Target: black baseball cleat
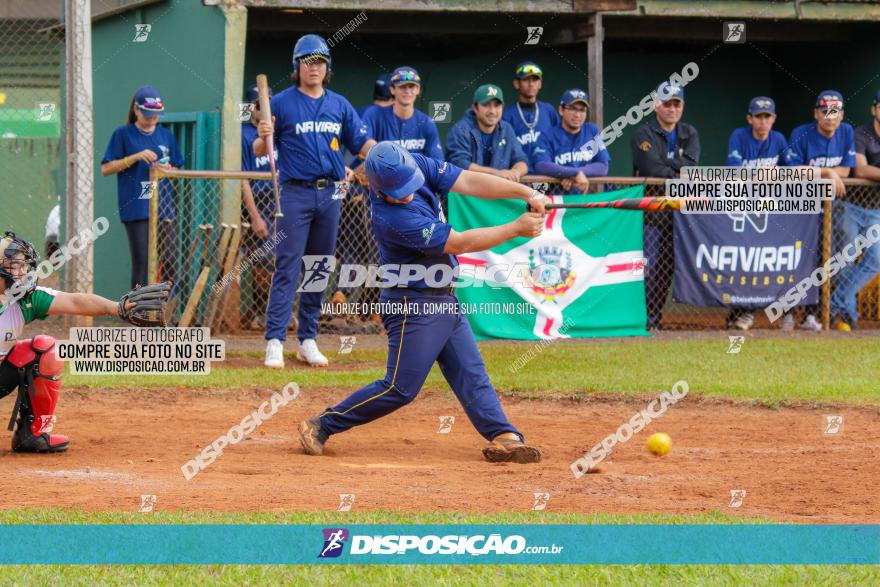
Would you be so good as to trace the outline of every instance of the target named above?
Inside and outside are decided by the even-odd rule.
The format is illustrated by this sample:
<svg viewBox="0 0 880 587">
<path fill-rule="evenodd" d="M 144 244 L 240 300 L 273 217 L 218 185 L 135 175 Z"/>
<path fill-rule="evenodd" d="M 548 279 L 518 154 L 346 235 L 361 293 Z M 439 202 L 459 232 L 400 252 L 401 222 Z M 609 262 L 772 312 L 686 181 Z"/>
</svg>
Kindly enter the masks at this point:
<svg viewBox="0 0 880 587">
<path fill-rule="evenodd" d="M 69 439 L 67 436 L 44 433 L 38 436 L 32 434 L 29 426 L 23 425 L 20 420 L 12 439 L 12 451 L 17 452 L 39 453 L 58 452 L 63 452 L 67 450 L 69 446 Z"/>
<path fill-rule="evenodd" d="M 483 449 L 484 458 L 488 461 L 493 463 L 510 462 L 521 464 L 537 463 L 541 461 L 543 456 L 542 451 L 538 448 L 524 444 L 516 434 L 512 433 L 504 433 L 494 438 L 491 442 L 489 446 Z"/>
<path fill-rule="evenodd" d="M 319 417 L 312 417 L 299 423 L 298 430 L 302 446 L 306 454 L 314 456 L 319 456 L 323 454 L 323 448 L 329 436 L 321 428 Z"/>
</svg>

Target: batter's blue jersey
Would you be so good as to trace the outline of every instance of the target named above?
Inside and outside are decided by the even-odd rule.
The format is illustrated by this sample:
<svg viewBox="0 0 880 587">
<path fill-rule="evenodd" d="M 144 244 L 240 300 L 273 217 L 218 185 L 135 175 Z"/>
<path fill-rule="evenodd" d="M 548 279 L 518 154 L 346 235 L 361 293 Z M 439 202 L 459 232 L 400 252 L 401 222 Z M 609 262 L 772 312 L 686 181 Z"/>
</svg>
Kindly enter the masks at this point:
<svg viewBox="0 0 880 587">
<path fill-rule="evenodd" d="M 442 212 L 436 193 L 444 193 L 450 190 L 462 171 L 459 167 L 414 153 L 413 158 L 425 177 L 425 184 L 415 192 L 412 201 L 405 203 L 389 203 L 372 189 L 370 193 L 372 230 L 376 238 L 382 264 L 411 264 L 427 266 L 446 265 L 453 269 L 459 264 L 454 255 L 443 252 L 451 230 Z M 419 289 L 429 287 L 423 279 L 409 283 L 408 287 Z M 439 273 L 434 278 L 439 279 Z"/>
<path fill-rule="evenodd" d="M 522 108 L 518 109 L 516 103 L 504 107 L 502 119 L 508 122 L 513 128 L 518 140 L 522 146 L 528 160 L 529 170 L 533 172 L 534 162 L 534 151 L 542 134 L 547 131 L 560 125 L 560 119 L 555 108 L 547 102 L 537 101 L 534 109 Z M 537 122 L 530 130 L 529 126 L 534 123 L 537 116 Z"/>
<path fill-rule="evenodd" d="M 567 131 L 560 125 L 542 133 L 534 153 L 534 162 L 547 161 L 563 166 L 574 167 L 581 167 L 589 163 L 610 162 L 610 156 L 600 136 L 600 131 L 594 123 L 585 123 L 578 132 L 573 134 Z"/>
<path fill-rule="evenodd" d="M 820 167 L 833 167 L 840 166 L 853 168 L 856 164 L 855 159 L 854 129 L 850 124 L 843 122 L 830 139 L 821 134 L 818 130 L 816 121 L 795 128 L 791 135 L 785 159 L 786 165 L 792 166 L 805 165 Z"/>
<path fill-rule="evenodd" d="M 756 167 L 769 167 L 784 164 L 787 145 L 784 135 L 780 132 L 771 130 L 767 139 L 762 141 L 755 138 L 751 126 L 734 129 L 729 140 L 727 166 Z"/>
<path fill-rule="evenodd" d="M 324 177 L 339 181 L 343 179 L 345 164 L 343 146 L 357 154 L 370 137 L 367 128 L 347 99 L 336 93 L 326 89 L 321 97 L 316 99 L 308 96 L 295 87 L 289 87 L 271 98 L 271 109 L 275 119 L 275 140 L 280 156 L 279 174 L 281 183 L 292 179 L 310 181 Z"/>
<path fill-rule="evenodd" d="M 367 125 L 372 138 L 378 141 L 391 141 L 398 144 L 411 153 L 420 154 L 433 159 L 443 160 L 444 156 L 437 128 L 433 120 L 421 111 L 415 110 L 412 117 L 406 120 L 399 118 L 393 111 L 393 106 L 375 107 L 368 110 L 364 116 L 364 121 Z"/>
</svg>

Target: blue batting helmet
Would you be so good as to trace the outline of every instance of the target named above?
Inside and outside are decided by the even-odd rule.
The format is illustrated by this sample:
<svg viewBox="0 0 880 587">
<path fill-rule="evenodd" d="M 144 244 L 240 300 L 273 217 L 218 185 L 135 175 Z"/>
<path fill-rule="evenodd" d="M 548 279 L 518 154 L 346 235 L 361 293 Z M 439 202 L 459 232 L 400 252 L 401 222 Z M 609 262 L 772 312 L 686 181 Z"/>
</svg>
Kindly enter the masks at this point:
<svg viewBox="0 0 880 587">
<path fill-rule="evenodd" d="M 332 67 L 332 61 L 329 47 L 326 42 L 321 36 L 314 34 L 308 34 L 303 36 L 296 42 L 293 53 L 293 70 L 298 72 L 299 66 L 299 60 L 308 57 L 326 59 L 329 71 Z"/>
<path fill-rule="evenodd" d="M 425 179 L 423 174 L 410 153 L 399 145 L 390 141 L 383 141 L 374 146 L 368 153 L 365 163 L 365 169 L 371 188 L 380 193 L 395 199 L 402 199 L 408 196 L 424 185 Z"/>
</svg>

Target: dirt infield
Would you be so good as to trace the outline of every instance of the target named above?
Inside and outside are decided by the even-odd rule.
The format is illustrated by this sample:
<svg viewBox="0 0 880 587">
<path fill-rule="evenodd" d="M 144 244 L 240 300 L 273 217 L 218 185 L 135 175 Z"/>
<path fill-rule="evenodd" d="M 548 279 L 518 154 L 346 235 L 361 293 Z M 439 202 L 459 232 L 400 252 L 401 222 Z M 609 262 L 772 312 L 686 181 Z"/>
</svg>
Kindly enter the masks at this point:
<svg viewBox="0 0 880 587">
<path fill-rule="evenodd" d="M 304 456 L 295 435 L 295 421 L 336 401 L 345 393 L 337 390 L 308 390 L 239 444 L 226 449 L 219 459 L 189 482 L 185 480 L 179 467 L 272 395 L 273 389 L 212 394 L 178 390 L 93 392 L 73 389 L 63 395 L 57 430 L 72 437 L 71 451 L 58 455 L 22 455 L 10 453 L 8 434 L 0 451 L 0 474 L 4 478 L 2 507 L 70 507 L 102 511 L 137 511 L 142 493 L 157 495 L 156 510 L 217 511 L 335 511 L 341 494 L 356 494 L 353 511 L 384 509 L 417 512 L 439 511 L 484 513 L 532 510 L 535 492 L 550 493 L 546 511 L 593 513 L 690 513 L 717 511 L 796 522 L 880 522 L 880 507 L 872 494 L 880 482 L 877 453 L 880 448 L 880 410 L 873 408 L 787 408 L 776 410 L 700 400 L 693 394 L 605 460 L 602 472 L 575 479 L 568 465 L 644 406 L 651 398 L 579 402 L 503 399 L 509 415 L 530 440 L 545 448 L 545 461 L 538 465 L 487 464 L 479 451 L 484 444 L 450 394 L 423 392 L 415 402 L 382 420 L 330 439 L 325 457 Z M 674 450 L 663 458 L 652 457 L 643 447 L 649 433 L 663 430 L 673 436 Z M 838 434 L 824 434 L 824 414 L 843 414 L 844 426 Z M 440 416 L 457 417 L 450 434 L 438 434 Z M 747 490 L 740 508 L 729 507 L 733 489 Z M 11 397 L 0 402 L 0 414 L 11 410 Z"/>
</svg>

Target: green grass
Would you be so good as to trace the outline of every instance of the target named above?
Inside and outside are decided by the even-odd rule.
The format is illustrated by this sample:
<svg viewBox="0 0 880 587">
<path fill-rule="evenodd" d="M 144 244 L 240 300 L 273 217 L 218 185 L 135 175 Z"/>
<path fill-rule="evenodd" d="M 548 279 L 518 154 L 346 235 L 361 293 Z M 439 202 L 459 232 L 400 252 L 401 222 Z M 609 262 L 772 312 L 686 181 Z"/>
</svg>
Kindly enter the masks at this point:
<svg viewBox="0 0 880 587">
<path fill-rule="evenodd" d="M 773 405 L 786 401 L 825 403 L 880 403 L 880 388 L 876 384 L 876 373 L 880 373 L 880 345 L 869 339 L 747 339 L 739 354 L 727 354 L 728 342 L 726 333 L 719 333 L 717 339 L 566 343 L 548 345 L 520 370 L 513 372 L 509 366 L 535 346 L 528 344 L 483 344 L 481 350 L 493 383 L 501 392 L 523 396 L 549 395 L 576 396 L 597 393 L 655 393 L 669 389 L 677 380 L 686 379 L 691 393 Z M 111 376 L 69 375 L 66 380 L 69 385 L 97 388 L 156 388 L 176 386 L 217 391 L 247 388 L 278 388 L 293 380 L 303 388 L 330 387 L 338 389 L 354 389 L 384 375 L 385 349 L 356 350 L 350 355 L 329 355 L 334 364 L 345 366 L 345 370 L 300 369 L 291 361 L 291 368 L 276 372 L 261 368 L 261 353 L 239 353 L 230 355 L 253 359 L 254 368 L 226 368 L 217 362 L 208 376 Z M 426 389 L 449 389 L 436 367 L 428 378 Z"/>
<path fill-rule="evenodd" d="M 278 584 L 339 585 L 584 585 L 841 585 L 871 585 L 880 580 L 877 567 L 853 566 L 751 565 L 747 566 L 693 565 L 662 566 L 658 565 L 577 566 L 571 565 L 460 565 L 404 566 L 352 565 L 339 567 L 270 565 L 167 565 L 68 566 L 47 565 L 25 567 L 0 565 L 0 584 L 129 585 L 273 585 Z M 347 513 L 230 514 L 218 513 L 205 514 L 161 512 L 151 514 L 99 513 L 55 509 L 51 510 L 9 510 L 0 512 L 0 523 L 298 523 L 302 524 L 371 523 L 572 523 L 585 524 L 608 523 L 742 523 L 742 518 L 720 513 L 710 513 L 691 516 L 650 514 L 630 515 L 610 515 L 558 514 L 542 512 L 471 515 L 434 513 L 402 514 L 391 512 Z M 770 523 L 760 518 L 753 523 Z"/>
</svg>

